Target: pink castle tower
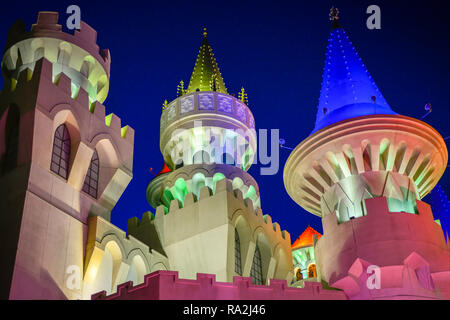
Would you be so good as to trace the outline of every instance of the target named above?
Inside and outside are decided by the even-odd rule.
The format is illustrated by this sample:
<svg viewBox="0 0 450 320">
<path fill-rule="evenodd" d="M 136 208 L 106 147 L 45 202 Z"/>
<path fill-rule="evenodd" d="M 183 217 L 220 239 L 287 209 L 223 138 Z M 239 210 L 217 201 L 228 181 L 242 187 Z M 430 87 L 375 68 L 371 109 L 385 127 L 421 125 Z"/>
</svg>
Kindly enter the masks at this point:
<svg viewBox="0 0 450 320">
<path fill-rule="evenodd" d="M 131 179 L 134 135 L 133 129 L 127 126 L 121 128 L 121 120 L 113 114 L 105 117 L 105 108 L 102 104 L 108 93 L 110 69 L 110 55 L 108 50 L 99 50 L 96 31 L 83 22 L 74 34 L 63 33 L 56 12 L 40 12 L 36 23 L 27 31 L 23 22 L 19 21 L 10 28 L 1 67 L 6 84 L 0 94 L 0 145 L 1 163 L 0 186 L 1 266 L 0 297 L 14 299 L 77 299 L 81 297 L 81 281 L 83 275 L 88 216 L 100 216 L 109 221 L 112 209 Z"/>
<path fill-rule="evenodd" d="M 330 285 L 344 290 L 349 298 L 438 298 L 449 297 L 450 281 L 450 254 L 441 227 L 435 222 L 429 205 L 420 200 L 431 191 L 445 171 L 448 159 L 447 147 L 441 135 L 429 125 L 416 119 L 396 114 L 386 102 L 339 22 L 337 9 L 332 9 L 330 16 L 332 23 L 315 128 L 310 136 L 297 146 L 288 159 L 284 171 L 285 186 L 290 196 L 306 210 L 322 218 L 324 234 L 315 246 L 319 277 Z M 374 289 L 369 289 L 368 283 L 375 267 L 381 284 Z"/>
</svg>

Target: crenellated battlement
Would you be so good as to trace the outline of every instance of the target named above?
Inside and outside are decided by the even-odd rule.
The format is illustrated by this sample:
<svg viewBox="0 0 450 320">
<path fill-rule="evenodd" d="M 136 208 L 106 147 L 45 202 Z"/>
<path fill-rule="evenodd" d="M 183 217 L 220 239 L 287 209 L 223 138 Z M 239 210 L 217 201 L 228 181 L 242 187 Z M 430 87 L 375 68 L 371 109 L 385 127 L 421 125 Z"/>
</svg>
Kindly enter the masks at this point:
<svg viewBox="0 0 450 320">
<path fill-rule="evenodd" d="M 207 202 L 214 201 L 219 197 L 223 197 L 224 191 L 229 197 L 233 197 L 237 201 L 239 209 L 244 210 L 249 216 L 255 218 L 250 219 L 255 225 L 266 226 L 272 226 L 267 229 L 275 233 L 280 235 L 282 239 L 288 241 L 290 246 L 290 236 L 288 232 L 284 230 L 281 230 L 280 225 L 276 222 L 272 222 L 272 218 L 267 214 L 264 215 L 260 207 L 255 209 L 252 200 L 248 198 L 244 199 L 242 191 L 238 189 L 234 189 L 231 181 L 227 179 L 217 180 L 215 192 L 209 187 L 205 186 L 200 189 L 199 197 L 192 192 L 187 194 L 182 204 L 178 199 L 171 200 L 169 208 L 163 205 L 157 207 L 155 215 L 151 215 L 151 220 L 163 219 L 166 215 L 171 214 L 173 215 L 182 214 L 184 210 L 189 211 L 191 206 L 198 205 L 203 201 Z M 232 215 L 230 214 L 229 218 L 231 219 Z"/>
<path fill-rule="evenodd" d="M 89 94 L 81 87 L 75 90 L 72 80 L 66 74 L 62 72 L 53 77 L 53 64 L 45 58 L 41 58 L 36 64 L 34 70 L 29 69 L 25 69 L 20 72 L 17 79 L 10 82 L 5 82 L 4 93 L 10 92 L 12 102 L 22 99 L 30 94 L 39 86 L 39 90 L 37 98 L 39 107 L 44 108 L 51 114 L 57 106 L 63 104 L 69 104 L 74 112 L 81 114 L 90 113 L 95 122 L 103 122 L 103 128 L 101 131 L 106 131 L 114 135 L 122 138 L 130 143 L 134 142 L 134 129 L 127 125 L 122 127 L 121 120 L 117 115 L 113 114 L 105 115 L 105 106 L 98 101 L 90 103 Z"/>
<path fill-rule="evenodd" d="M 375 285 L 374 277 L 375 273 L 373 264 L 363 259 L 357 258 L 348 270 L 347 275 L 338 281 L 332 284 L 332 286 L 343 290 L 349 299 L 356 300 L 390 299 L 394 296 L 404 299 L 448 299 L 449 292 L 448 287 L 450 280 L 450 272 L 434 273 L 430 272 L 430 263 L 414 251 L 410 255 L 403 260 L 401 264 L 378 267 L 378 287 L 374 288 L 370 288 L 368 284 Z"/>
<path fill-rule="evenodd" d="M 232 182 L 227 179 L 222 179 L 216 182 L 214 193 L 210 186 L 203 186 L 197 195 L 191 192 L 184 197 L 184 203 L 177 199 L 173 199 L 168 206 L 162 205 L 157 207 L 155 215 L 149 212 L 144 213 L 141 219 L 135 217 L 129 220 L 128 227 L 128 233 L 141 239 L 151 247 L 160 245 L 166 253 L 172 268 L 179 271 L 183 277 L 193 278 L 197 272 L 210 273 L 216 274 L 221 281 L 232 281 L 232 277 L 236 274 L 234 261 L 235 239 L 236 231 L 241 239 L 242 252 L 242 275 L 249 275 L 256 247 L 261 248 L 264 262 L 263 273 L 265 279 L 275 278 L 292 280 L 291 238 L 289 233 L 281 230 L 279 224 L 273 221 L 269 215 L 264 215 L 260 208 L 254 208 L 252 200 L 248 198 L 244 198 L 241 190 L 233 188 Z"/>
<path fill-rule="evenodd" d="M 62 72 L 71 79 L 72 96 L 76 96 L 81 87 L 88 93 L 90 102 L 99 101 L 103 103 L 107 96 L 109 88 L 110 66 L 111 59 L 109 50 L 100 50 L 96 42 L 97 34 L 95 30 L 85 23 L 81 21 L 80 30 L 75 31 L 73 35 L 63 32 L 61 27 L 58 23 L 58 12 L 39 12 L 38 22 L 32 26 L 31 30 L 27 32 L 22 22 L 16 22 L 10 30 L 2 62 L 2 70 L 6 81 L 17 81 L 21 72 L 28 69 L 32 72 L 40 59 L 45 58 L 53 64 L 52 76 L 54 81 Z"/>
<path fill-rule="evenodd" d="M 58 12 L 52 12 L 42 11 L 38 13 L 37 22 L 31 26 L 29 31 L 26 30 L 26 26 L 24 22 L 20 20 L 13 24 L 9 31 L 7 40 L 4 51 L 8 52 L 13 46 L 22 41 L 34 38 L 52 38 L 71 43 L 85 50 L 100 62 L 109 76 L 111 59 L 110 53 L 108 49 L 101 49 L 97 43 L 97 31 L 83 21 L 80 22 L 80 29 L 71 34 L 62 31 L 62 26 L 58 22 L 59 15 Z M 36 53 L 42 47 L 39 42 L 34 42 L 32 53 Z M 21 52 L 21 59 L 23 63 L 27 55 Z M 16 58 L 9 61 L 13 63 L 17 62 Z M 13 55 L 7 58 L 13 58 Z"/>
<path fill-rule="evenodd" d="M 162 182 L 157 180 L 153 183 L 160 185 L 152 189 L 153 180 L 147 190 L 147 198 L 151 204 L 155 207 L 161 203 L 168 209 L 170 206 L 170 201 L 174 199 L 178 199 L 182 208 L 184 206 L 185 198 L 189 193 L 193 193 L 197 198 L 200 196 L 201 187 L 208 186 L 211 190 L 212 194 L 216 194 L 216 186 L 219 180 L 225 179 L 231 183 L 232 189 L 241 191 L 244 199 L 248 199 L 252 202 L 252 206 L 256 209 L 260 207 L 260 201 L 259 188 L 253 177 L 241 169 L 229 165 L 212 163 L 214 164 L 204 165 L 200 164 L 184 166 L 175 170 L 167 175 Z M 151 202 L 155 198 L 161 199 L 158 202 Z"/>
<path fill-rule="evenodd" d="M 340 291 L 323 289 L 321 284 L 317 282 L 309 282 L 305 284 L 305 288 L 298 288 L 288 287 L 286 280 L 279 280 L 271 279 L 269 285 L 258 285 L 252 284 L 252 279 L 248 277 L 241 277 L 235 276 L 232 282 L 222 282 L 216 281 L 216 276 L 212 274 L 197 273 L 196 279 L 186 279 L 180 278 L 178 272 L 174 271 L 164 271 L 160 270 L 146 275 L 143 283 L 139 285 L 133 286 L 131 282 L 126 282 L 118 286 L 116 293 L 109 295 L 104 291 L 92 295 L 92 300 L 206 300 L 212 299 L 223 300 L 303 300 L 308 299 L 331 300 L 347 300 L 344 292 Z M 197 290 L 200 286 L 201 290 Z"/>
<path fill-rule="evenodd" d="M 316 247 L 319 267 L 324 280 L 331 283 L 343 278 L 356 258 L 362 258 L 379 266 L 396 265 L 414 251 L 429 262 L 432 273 L 450 269 L 450 253 L 441 227 L 434 221 L 430 206 L 423 201 L 416 201 L 418 214 L 403 212 L 390 212 L 387 199 L 383 197 L 365 199 L 365 204 L 367 215 L 343 223 L 339 223 L 335 214 L 327 215 L 322 219 L 324 234 L 318 241 Z M 334 265 L 326 262 L 339 260 L 339 263 Z"/>
</svg>

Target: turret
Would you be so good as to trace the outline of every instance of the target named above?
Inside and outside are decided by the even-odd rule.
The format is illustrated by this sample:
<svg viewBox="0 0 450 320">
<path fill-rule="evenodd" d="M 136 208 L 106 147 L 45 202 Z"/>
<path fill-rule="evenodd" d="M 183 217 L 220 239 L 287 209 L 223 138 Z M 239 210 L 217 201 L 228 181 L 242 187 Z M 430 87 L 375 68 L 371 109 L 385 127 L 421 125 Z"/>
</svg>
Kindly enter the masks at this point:
<svg viewBox="0 0 450 320">
<path fill-rule="evenodd" d="M 177 199 L 182 203 L 187 192 L 194 192 L 198 197 L 201 187 L 207 185 L 213 190 L 217 180 L 225 177 L 233 182 L 234 186 L 242 191 L 244 195 L 252 198 L 255 208 L 259 207 L 259 197 L 258 186 L 252 177 L 246 172 L 252 164 L 257 148 L 257 144 L 254 118 L 246 103 L 228 94 L 222 77 L 208 41 L 205 28 L 202 42 L 187 91 L 179 90 L 179 97 L 164 106 L 161 117 L 160 146 L 166 166 L 174 171 L 168 177 L 160 188 L 162 177 L 157 177 L 149 184 L 147 195 L 150 203 L 155 207 L 163 203 L 169 209 L 171 199 Z M 187 177 L 186 181 L 176 183 L 177 178 L 182 176 Z M 209 168 L 206 174 L 204 167 Z"/>
<path fill-rule="evenodd" d="M 298 145 L 288 158 L 284 171 L 285 186 L 292 199 L 305 209 L 323 219 L 324 235 L 318 242 L 319 268 L 326 281 L 334 281 L 344 274 L 358 256 L 379 265 L 384 265 L 400 263 L 414 250 L 428 260 L 433 271 L 446 270 L 449 260 L 442 232 L 420 200 L 432 190 L 446 169 L 448 158 L 447 147 L 441 135 L 428 124 L 416 119 L 395 113 L 385 100 L 339 22 L 337 12 L 332 10 L 332 23 L 315 126 L 311 135 Z M 417 232 L 413 231 L 411 226 L 421 224 L 423 229 Z M 409 223 L 410 230 L 404 226 Z"/>
<path fill-rule="evenodd" d="M 62 31 L 62 26 L 58 24 L 58 12 L 40 12 L 37 23 L 33 24 L 30 31 L 25 31 L 25 24 L 19 20 L 10 28 L 1 66 L 2 72 L 6 82 L 11 81 L 16 82 L 21 72 L 28 69 L 33 71 L 38 60 L 44 58 L 52 63 L 52 78 L 54 82 L 59 74 L 63 73 L 71 80 L 71 97 L 76 97 L 81 87 L 88 93 L 90 105 L 96 101 L 103 103 L 107 96 L 109 87 L 110 65 L 111 59 L 109 50 L 105 49 L 100 51 L 96 42 L 97 38 L 97 32 L 84 22 L 80 21 L 80 30 L 76 30 L 73 35 Z"/>
</svg>

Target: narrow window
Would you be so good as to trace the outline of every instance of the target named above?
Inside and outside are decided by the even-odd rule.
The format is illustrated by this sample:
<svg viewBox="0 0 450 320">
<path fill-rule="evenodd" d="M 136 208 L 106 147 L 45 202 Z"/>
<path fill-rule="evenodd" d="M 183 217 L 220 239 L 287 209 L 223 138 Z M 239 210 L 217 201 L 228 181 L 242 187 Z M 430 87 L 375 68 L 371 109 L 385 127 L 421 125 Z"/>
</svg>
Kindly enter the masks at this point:
<svg viewBox="0 0 450 320">
<path fill-rule="evenodd" d="M 261 254 L 258 245 L 257 245 L 255 249 L 255 251 L 251 270 L 250 275 L 254 284 L 261 285 L 263 284 L 262 269 Z"/>
<path fill-rule="evenodd" d="M 239 235 L 236 229 L 235 230 L 235 271 L 238 275 L 242 275 L 241 254 L 240 241 Z"/>
<path fill-rule="evenodd" d="M 71 143 L 70 140 L 70 136 L 66 126 L 63 124 L 56 129 L 54 138 L 52 154 L 51 165 L 51 171 L 57 174 L 66 180 L 68 176 L 68 170 L 69 164 Z"/>
<path fill-rule="evenodd" d="M 316 278 L 317 276 L 316 265 L 314 264 L 312 264 L 308 266 L 308 278 Z"/>
<path fill-rule="evenodd" d="M 97 150 L 95 149 L 91 160 L 89 168 L 87 172 L 83 187 L 83 191 L 93 197 L 97 199 L 98 184 L 99 176 L 99 160 Z"/>
</svg>

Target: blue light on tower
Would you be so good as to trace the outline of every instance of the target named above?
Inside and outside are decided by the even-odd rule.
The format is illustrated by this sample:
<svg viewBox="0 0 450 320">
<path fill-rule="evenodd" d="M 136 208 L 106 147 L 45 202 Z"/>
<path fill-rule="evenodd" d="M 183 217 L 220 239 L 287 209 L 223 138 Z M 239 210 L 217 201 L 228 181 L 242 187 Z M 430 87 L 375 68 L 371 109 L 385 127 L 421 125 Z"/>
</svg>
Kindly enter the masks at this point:
<svg viewBox="0 0 450 320">
<path fill-rule="evenodd" d="M 337 14 L 329 17 L 333 22 L 328 45 L 326 59 L 318 108 L 315 126 L 313 133 L 331 124 L 350 118 L 367 115 L 382 114 L 397 114 L 391 109 L 378 88 L 349 39 L 346 33 L 339 23 Z"/>
</svg>

